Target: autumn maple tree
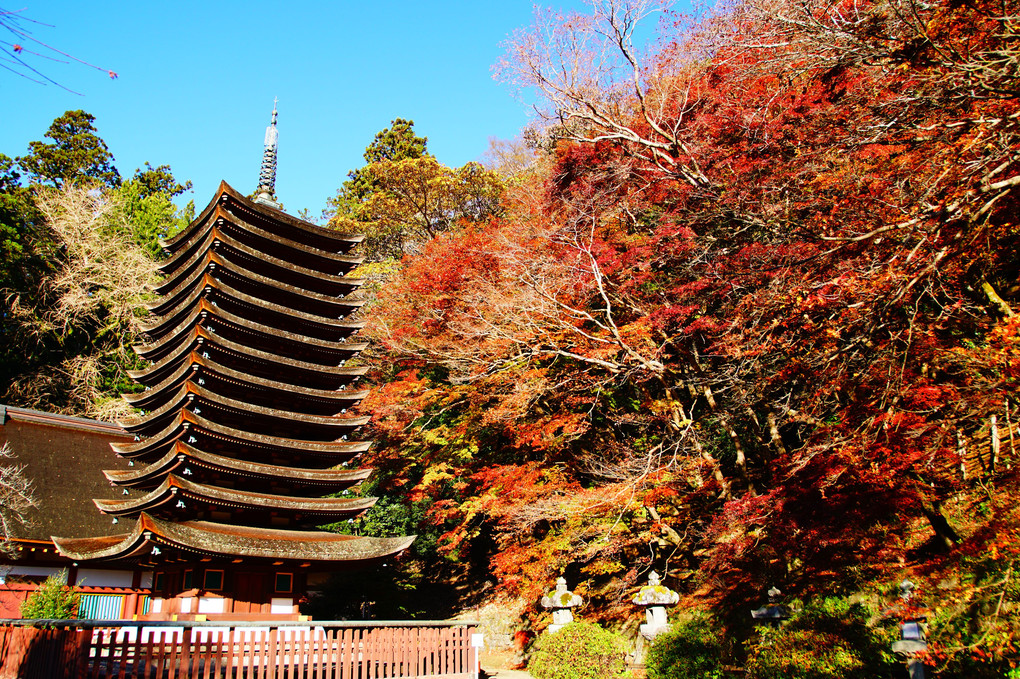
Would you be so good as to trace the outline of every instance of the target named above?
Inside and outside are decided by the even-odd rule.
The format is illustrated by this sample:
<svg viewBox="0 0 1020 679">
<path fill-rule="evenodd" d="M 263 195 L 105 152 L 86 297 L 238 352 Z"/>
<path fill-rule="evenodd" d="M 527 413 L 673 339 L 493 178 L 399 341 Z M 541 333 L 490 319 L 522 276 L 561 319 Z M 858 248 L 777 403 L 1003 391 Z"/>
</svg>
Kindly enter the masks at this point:
<svg viewBox="0 0 1020 679">
<path fill-rule="evenodd" d="M 538 13 L 535 25 L 512 36 L 497 77 L 537 93 L 546 126 L 528 134 L 538 157 L 507 182 L 497 215 L 429 234 L 373 308 L 371 332 L 384 343 L 394 366 L 370 401 L 389 464 L 380 488 L 428 506 L 424 522 L 437 532 L 436 555 L 495 575 L 501 594 L 529 602 L 561 572 L 608 617 L 630 614 L 625 595 L 653 567 L 692 602 L 730 612 L 761 601 L 763 582 L 806 596 L 825 590 L 852 591 L 910 574 L 918 579 L 995 555 L 1010 555 L 984 589 L 959 592 L 960 601 L 1010 595 L 1011 568 L 1020 546 L 990 534 L 1012 535 L 1015 514 L 1003 500 L 1015 485 L 1017 425 L 1017 147 L 1015 8 L 989 3 L 853 2 L 818 6 L 791 0 L 728 3 L 701 17 L 679 16 L 651 3 L 595 2 L 589 14 Z M 941 647 L 945 664 L 1002 663 L 1016 623 L 991 616 Z M 659 19 L 658 43 L 649 51 L 635 46 L 638 23 L 654 15 Z M 987 662 L 962 649 L 972 641 L 985 650 Z"/>
</svg>

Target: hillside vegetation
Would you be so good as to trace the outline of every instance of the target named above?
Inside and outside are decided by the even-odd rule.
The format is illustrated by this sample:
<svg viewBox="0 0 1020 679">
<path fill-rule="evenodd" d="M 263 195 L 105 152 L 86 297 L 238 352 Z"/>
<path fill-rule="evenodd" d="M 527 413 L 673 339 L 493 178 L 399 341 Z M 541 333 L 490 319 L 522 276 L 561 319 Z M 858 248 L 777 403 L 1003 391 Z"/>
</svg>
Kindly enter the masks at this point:
<svg viewBox="0 0 1020 679">
<path fill-rule="evenodd" d="M 739 636 L 770 585 L 804 601 L 823 596 L 865 599 L 879 612 L 895 602 L 896 583 L 909 576 L 936 620 L 931 630 L 943 667 L 986 666 L 997 672 L 1016 658 L 1018 522 L 1018 293 L 1018 26 L 1013 3 L 861 1 L 820 5 L 792 0 L 735 2 L 699 19 L 665 13 L 654 49 L 641 55 L 631 44 L 637 22 L 653 9 L 640 3 L 597 3 L 592 15 L 537 14 L 535 26 L 512 36 L 496 76 L 540 96 L 543 116 L 502 172 L 501 208 L 479 218 L 468 213 L 406 254 L 370 312 L 381 385 L 366 402 L 381 441 L 371 462 L 381 470 L 368 490 L 386 499 L 359 529 L 421 534 L 409 572 L 487 584 L 484 597 L 517 602 L 526 618 L 540 618 L 536 600 L 561 572 L 590 603 L 586 616 L 638 622 L 629 596 L 653 568 L 694 607 L 711 611 Z"/>
</svg>

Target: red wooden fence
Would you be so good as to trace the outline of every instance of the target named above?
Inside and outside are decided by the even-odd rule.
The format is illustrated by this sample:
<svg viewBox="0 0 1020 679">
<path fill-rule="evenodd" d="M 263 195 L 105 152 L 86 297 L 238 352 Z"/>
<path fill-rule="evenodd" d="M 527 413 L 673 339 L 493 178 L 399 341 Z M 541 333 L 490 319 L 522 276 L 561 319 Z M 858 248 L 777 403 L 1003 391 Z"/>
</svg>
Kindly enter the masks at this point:
<svg viewBox="0 0 1020 679">
<path fill-rule="evenodd" d="M 41 626 L 43 621 L 0 621 L 0 679 L 112 678 L 125 679 L 242 679 L 386 679 L 409 678 L 478 679 L 478 643 L 472 623 L 426 622 L 273 624 L 231 623 L 140 623 L 68 621 L 45 621 L 49 626 Z"/>
</svg>

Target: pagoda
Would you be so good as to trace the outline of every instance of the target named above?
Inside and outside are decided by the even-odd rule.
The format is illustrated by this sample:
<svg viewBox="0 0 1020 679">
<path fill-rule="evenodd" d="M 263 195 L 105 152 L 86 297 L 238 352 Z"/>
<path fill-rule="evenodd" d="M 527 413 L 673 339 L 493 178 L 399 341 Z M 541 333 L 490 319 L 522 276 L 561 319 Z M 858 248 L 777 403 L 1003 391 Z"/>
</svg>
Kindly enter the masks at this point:
<svg viewBox="0 0 1020 679">
<path fill-rule="evenodd" d="M 100 512 L 134 527 L 120 535 L 86 538 L 52 538 L 61 553 L 75 561 L 131 563 L 153 571 L 152 618 L 298 617 L 297 603 L 317 574 L 384 560 L 408 548 L 414 537 L 375 538 L 336 534 L 315 527 L 356 518 L 374 504 L 375 498 L 347 497 L 348 489 L 366 479 L 371 471 L 351 465 L 372 443 L 356 439 L 358 430 L 369 418 L 351 413 L 367 393 L 357 385 L 367 369 L 345 365 L 367 345 L 354 339 L 364 323 L 351 319 L 364 302 L 351 296 L 364 281 L 347 276 L 363 260 L 350 254 L 362 238 L 341 235 L 285 214 L 275 198 L 277 114 L 275 103 L 255 199 L 246 198 L 223 181 L 209 204 L 185 230 L 162 243 L 168 258 L 160 268 L 165 280 L 156 290 L 160 298 L 147 306 L 152 318 L 142 326 L 144 342 L 133 348 L 150 366 L 130 373 L 145 391 L 123 397 L 142 414 L 119 423 L 135 440 L 111 445 L 133 468 L 104 471 L 111 484 L 121 489 L 120 497 L 94 500 Z"/>
</svg>

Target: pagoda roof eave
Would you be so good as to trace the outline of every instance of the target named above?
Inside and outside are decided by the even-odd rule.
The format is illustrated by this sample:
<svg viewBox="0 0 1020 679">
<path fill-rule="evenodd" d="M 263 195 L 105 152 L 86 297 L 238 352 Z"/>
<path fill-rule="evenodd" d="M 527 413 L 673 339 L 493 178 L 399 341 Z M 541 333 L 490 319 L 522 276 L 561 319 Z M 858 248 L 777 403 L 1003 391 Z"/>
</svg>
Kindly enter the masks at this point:
<svg viewBox="0 0 1020 679">
<path fill-rule="evenodd" d="M 179 451 L 180 446 L 185 445 L 178 441 L 164 456 L 155 462 L 140 468 L 123 470 L 103 470 L 103 474 L 113 485 L 132 487 L 143 485 L 148 481 L 157 479 L 181 466 L 184 462 L 184 455 Z"/>
<path fill-rule="evenodd" d="M 241 527 L 202 521 L 176 522 L 160 520 L 143 512 L 131 533 L 105 538 L 52 538 L 60 553 L 70 559 L 81 561 L 139 559 L 150 555 L 154 546 L 167 547 L 214 556 L 309 562 L 369 562 L 393 556 L 407 549 L 417 536 L 374 538 L 343 535 L 321 531 L 303 531 Z"/>
<path fill-rule="evenodd" d="M 274 249 L 283 248 L 293 251 L 298 258 L 306 257 L 317 261 L 316 266 L 323 267 L 340 265 L 340 269 L 350 269 L 364 262 L 364 257 L 350 255 L 345 252 L 332 252 L 301 243 L 264 229 L 249 222 L 243 222 L 243 226 L 231 213 L 221 210 L 217 215 L 217 225 L 228 231 L 235 229 L 247 235 L 256 237 L 270 244 Z"/>
<path fill-rule="evenodd" d="M 232 261 L 240 255 L 258 258 L 280 269 L 284 269 L 300 277 L 313 278 L 319 281 L 324 281 L 332 286 L 358 288 L 364 284 L 365 278 L 350 278 L 342 274 L 334 274 L 313 269 L 258 251 L 240 242 L 214 225 L 204 236 L 200 247 L 196 248 L 195 252 L 159 285 L 155 289 L 156 294 L 173 298 L 193 280 L 203 268 L 202 263 L 208 264 L 208 255 L 214 251 L 214 245 L 219 244 L 215 252 L 225 259 Z M 364 258 L 358 257 L 348 257 L 340 263 L 345 263 L 352 269 L 362 262 Z"/>
<path fill-rule="evenodd" d="M 70 559 L 76 560 L 129 559 L 142 557 L 150 551 L 148 543 L 150 538 L 145 535 L 149 531 L 143 516 L 136 524 L 131 533 L 102 537 L 80 538 L 64 538 L 53 536 L 52 539 L 60 554 Z"/>
<path fill-rule="evenodd" d="M 174 251 L 181 242 L 188 240 L 188 233 L 194 225 L 204 222 L 223 203 L 227 203 L 231 199 L 238 205 L 254 213 L 266 216 L 272 220 L 282 221 L 293 227 L 306 231 L 316 236 L 355 245 L 365 240 L 363 235 L 347 236 L 341 235 L 282 212 L 255 203 L 222 180 L 219 187 L 211 200 L 198 216 L 192 221 L 190 225 L 171 238 L 159 240 L 160 244 L 165 250 Z M 225 195 L 229 200 L 224 200 Z"/>
<path fill-rule="evenodd" d="M 209 222 L 224 219 L 244 221 L 246 231 L 257 233 L 260 238 L 271 242 L 322 255 L 329 259 L 335 259 L 344 255 L 364 240 L 364 236 L 347 236 L 297 218 L 283 212 L 266 208 L 250 201 L 232 188 L 222 180 L 214 197 L 196 218 L 179 233 L 168 239 L 160 240 L 159 244 L 170 257 L 169 261 L 160 268 L 175 269 L 174 260 L 183 252 L 187 252 L 194 244 L 195 231 L 207 227 Z M 287 237 L 264 230 L 255 223 L 260 221 L 272 224 L 282 224 L 286 228 L 292 229 Z M 235 217 L 232 207 L 241 215 Z"/>
<path fill-rule="evenodd" d="M 194 500 L 210 504 L 250 510 L 296 512 L 333 517 L 355 516 L 372 507 L 376 502 L 377 498 L 311 498 L 244 491 L 194 483 L 170 474 L 159 487 L 139 498 L 105 500 L 99 499 L 92 500 L 103 513 L 119 517 L 136 515 L 142 512 L 150 512 L 163 507 L 175 501 Z"/>
<path fill-rule="evenodd" d="M 137 355 L 150 360 L 154 356 L 161 356 L 156 363 L 161 364 L 181 346 L 189 340 L 194 341 L 200 334 L 206 339 L 218 338 L 220 342 L 229 342 L 233 347 L 256 354 L 263 354 L 267 357 L 276 357 L 277 362 L 286 362 L 292 359 L 276 354 L 255 349 L 219 338 L 211 331 L 197 329 L 203 327 L 203 323 L 219 321 L 265 337 L 277 338 L 288 342 L 311 346 L 327 351 L 355 354 L 368 346 L 367 342 L 353 343 L 345 341 L 330 341 L 266 326 L 211 306 L 203 299 L 201 304 L 194 309 L 192 314 L 171 331 L 159 339 L 148 344 L 136 344 L 131 347 Z M 365 326 L 365 322 L 337 322 L 333 327 L 349 330 L 352 334 Z M 212 321 L 201 314 L 213 315 Z M 148 371 L 133 371 L 138 374 L 144 374 Z"/>
<path fill-rule="evenodd" d="M 281 478 L 294 482 L 342 488 L 364 481 L 371 475 L 371 469 L 324 469 L 304 468 L 257 463 L 218 455 L 199 450 L 178 440 L 163 458 L 143 468 L 122 470 L 104 470 L 104 474 L 111 483 L 120 486 L 136 486 L 143 485 L 188 464 L 206 467 L 218 472 L 241 476 L 253 476 L 267 478 Z"/>
<path fill-rule="evenodd" d="M 169 281 L 179 276 L 181 272 L 187 270 L 197 262 L 212 241 L 212 233 L 216 226 L 215 221 L 207 221 L 200 224 L 196 220 L 174 237 L 183 239 L 177 241 L 177 250 L 171 255 L 169 259 L 159 264 L 158 270 Z M 155 292 L 162 295 L 165 290 L 166 279 L 161 285 L 156 286 Z M 161 238 L 158 242 L 165 252 L 169 253 L 165 246 L 165 242 Z"/>
<path fill-rule="evenodd" d="M 284 394 L 294 394 L 335 403 L 352 402 L 349 408 L 369 395 L 367 390 L 354 391 L 319 389 L 298 386 L 254 376 L 224 366 L 192 350 L 189 361 L 184 361 L 173 374 L 144 392 L 133 394 L 122 394 L 122 399 L 134 407 L 148 409 L 155 403 L 169 400 L 172 396 L 165 392 L 179 388 L 183 382 L 188 380 L 191 373 L 196 372 L 218 376 L 240 383 Z"/>
<path fill-rule="evenodd" d="M 345 303 L 345 297 L 327 295 L 269 278 L 225 259 L 216 252 L 208 251 L 205 256 L 207 266 L 197 268 L 188 278 L 161 300 L 145 304 L 146 309 L 158 317 L 173 315 L 179 309 L 194 302 L 196 291 L 200 294 L 204 284 L 208 286 L 207 277 L 222 282 L 210 267 L 215 264 L 215 270 L 228 272 L 253 284 L 306 301 L 311 300 L 318 303 L 321 307 L 333 307 L 332 315 L 322 317 L 331 319 L 342 310 L 349 314 L 351 308 L 359 308 L 364 305 L 363 299 Z M 293 308 L 286 305 L 277 305 L 284 309 Z M 235 288 L 229 288 L 240 294 L 245 294 Z M 358 287 L 352 284 L 352 292 Z"/>
<path fill-rule="evenodd" d="M 335 274 L 306 267 L 299 264 L 291 263 L 281 258 L 258 251 L 242 243 L 231 236 L 216 229 L 222 247 L 229 251 L 252 257 L 257 257 L 279 268 L 289 267 L 292 272 L 305 276 L 311 276 L 334 285 L 357 288 L 362 286 L 367 280 L 363 278 L 350 278 L 345 274 Z M 335 260 L 339 263 L 347 264 L 352 269 L 364 262 L 365 257 L 345 255 L 343 259 Z M 228 257 L 227 253 L 222 256 Z"/>
<path fill-rule="evenodd" d="M 166 334 L 178 327 L 184 318 L 190 317 L 199 306 L 204 306 L 206 311 L 214 313 L 217 307 L 213 305 L 204 296 L 207 287 L 236 301 L 251 305 L 255 308 L 267 309 L 299 320 L 333 329 L 337 327 L 338 321 L 356 311 L 365 305 L 366 301 L 361 299 L 351 300 L 338 300 L 335 305 L 348 311 L 341 317 L 324 316 L 300 311 L 287 306 L 273 303 L 244 293 L 205 272 L 203 283 L 167 313 L 156 318 L 152 321 L 138 324 L 140 331 L 154 337 Z"/>
<path fill-rule="evenodd" d="M 177 414 L 177 418 L 163 430 L 141 441 L 124 443 L 111 443 L 111 448 L 120 456 L 130 458 L 139 458 L 155 452 L 162 447 L 171 446 L 182 436 L 188 428 L 197 428 L 219 438 L 228 439 L 255 447 L 272 448 L 284 451 L 293 451 L 322 456 L 349 457 L 368 450 L 371 446 L 371 441 L 346 442 L 326 442 L 284 438 L 252 433 L 217 424 L 189 411 L 182 411 Z M 161 456 L 166 452 L 157 452 Z"/>
<path fill-rule="evenodd" d="M 229 410 L 264 421 L 268 418 L 305 425 L 333 428 L 344 428 L 351 429 L 362 426 L 370 421 L 370 416 L 350 417 L 313 415 L 256 405 L 222 396 L 196 384 L 186 383 L 179 387 L 175 396 L 160 408 L 142 417 L 120 419 L 115 422 L 130 433 L 145 433 L 146 429 L 151 429 L 154 423 L 166 420 L 177 411 L 184 410 L 187 402 L 193 401 L 200 404 L 207 404 Z"/>
<path fill-rule="evenodd" d="M 193 350 L 189 353 L 191 360 L 184 360 L 177 369 L 162 381 L 142 392 L 130 394 L 121 394 L 121 399 L 133 407 L 144 410 L 152 410 L 155 403 L 163 399 L 163 391 L 178 387 L 188 379 L 188 375 L 199 366 L 198 360 L 202 356 Z"/>
</svg>

